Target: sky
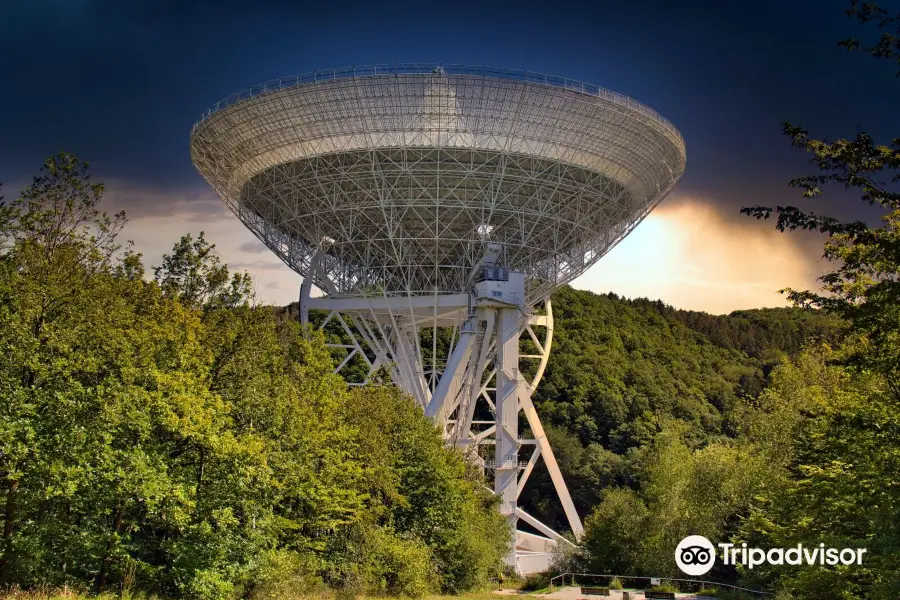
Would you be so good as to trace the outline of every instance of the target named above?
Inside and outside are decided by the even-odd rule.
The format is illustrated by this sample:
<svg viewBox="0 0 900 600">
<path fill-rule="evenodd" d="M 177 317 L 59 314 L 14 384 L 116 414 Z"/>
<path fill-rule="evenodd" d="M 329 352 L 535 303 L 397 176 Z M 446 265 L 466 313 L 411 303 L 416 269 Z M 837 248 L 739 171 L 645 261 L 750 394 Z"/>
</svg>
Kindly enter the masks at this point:
<svg viewBox="0 0 900 600">
<path fill-rule="evenodd" d="M 324 68 L 405 62 L 485 65 L 542 72 L 589 82 L 630 96 L 658 110 L 679 128 L 687 144 L 687 171 L 674 191 L 636 230 L 572 285 L 581 289 L 661 299 L 679 308 L 725 313 L 732 310 L 784 304 L 781 287 L 811 287 L 828 266 L 820 260 L 823 239 L 813 234 L 780 234 L 767 222 L 739 215 L 740 207 L 755 204 L 793 204 L 842 217 L 874 221 L 878 214 L 839 192 L 817 201 L 805 200 L 786 182 L 813 169 L 781 133 L 780 122 L 791 121 L 822 137 L 853 136 L 859 126 L 884 140 L 897 135 L 896 105 L 900 84 L 889 64 L 837 48 L 835 42 L 849 35 L 863 36 L 867 31 L 844 15 L 844 0 L 728 2 L 689 1 L 417 2 L 166 0 L 4 0 L 0 6 L 0 177 L 6 197 L 15 195 L 39 169 L 44 159 L 62 148 L 91 163 L 94 179 L 106 183 L 105 210 L 125 209 L 130 220 L 124 234 L 153 266 L 182 234 L 203 231 L 230 268 L 252 273 L 260 301 L 284 304 L 297 298 L 301 281 L 238 222 L 196 172 L 189 157 L 190 128 L 203 111 L 227 95 L 266 80 Z"/>
</svg>

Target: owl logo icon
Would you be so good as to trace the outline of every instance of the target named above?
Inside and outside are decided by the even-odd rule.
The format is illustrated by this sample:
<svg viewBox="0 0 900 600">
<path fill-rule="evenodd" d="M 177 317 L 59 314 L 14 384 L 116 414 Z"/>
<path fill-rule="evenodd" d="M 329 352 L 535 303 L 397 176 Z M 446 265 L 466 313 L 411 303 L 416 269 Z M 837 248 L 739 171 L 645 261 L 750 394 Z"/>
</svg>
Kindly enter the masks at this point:
<svg viewBox="0 0 900 600">
<path fill-rule="evenodd" d="M 685 538 L 679 543 L 675 551 L 675 557 L 676 563 L 682 572 L 691 576 L 698 576 L 703 575 L 711 570 L 715 562 L 715 550 L 713 545 L 707 538 L 697 535 L 693 535 Z"/>
</svg>

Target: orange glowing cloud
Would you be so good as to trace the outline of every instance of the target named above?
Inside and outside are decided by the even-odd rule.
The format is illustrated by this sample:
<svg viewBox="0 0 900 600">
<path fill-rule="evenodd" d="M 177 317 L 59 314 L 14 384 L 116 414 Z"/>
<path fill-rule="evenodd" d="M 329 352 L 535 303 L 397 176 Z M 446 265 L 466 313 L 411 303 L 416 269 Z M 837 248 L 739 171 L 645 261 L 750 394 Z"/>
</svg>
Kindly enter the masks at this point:
<svg viewBox="0 0 900 600">
<path fill-rule="evenodd" d="M 758 222 L 748 217 L 729 218 L 713 205 L 695 198 L 680 196 L 666 201 L 663 206 L 653 212 L 627 237 L 596 265 L 573 283 L 574 287 L 602 293 L 611 291 L 623 296 L 657 298 L 677 308 L 705 311 L 718 314 L 740 309 L 787 305 L 785 299 L 777 290 L 787 287 L 817 288 L 816 278 L 822 273 L 824 266 L 797 235 L 776 232 L 771 221 Z"/>
</svg>

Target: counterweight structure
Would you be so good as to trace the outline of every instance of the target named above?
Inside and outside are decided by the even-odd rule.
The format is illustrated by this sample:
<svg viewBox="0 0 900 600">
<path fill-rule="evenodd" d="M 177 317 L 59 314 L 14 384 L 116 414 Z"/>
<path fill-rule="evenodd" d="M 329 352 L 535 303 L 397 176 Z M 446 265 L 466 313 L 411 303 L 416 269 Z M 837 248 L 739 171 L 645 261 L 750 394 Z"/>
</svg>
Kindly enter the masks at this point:
<svg viewBox="0 0 900 600">
<path fill-rule="evenodd" d="M 518 531 L 509 561 L 521 574 L 545 569 L 554 545 L 568 541 L 517 506 L 518 500 L 539 458 L 544 460 L 574 535 L 583 529 L 531 399 L 547 364 L 554 329 L 550 292 L 584 272 L 634 228 L 673 188 L 685 168 L 685 143 L 673 125 L 651 109 L 624 96 L 588 84 L 540 74 L 481 67 L 414 64 L 326 70 L 272 81 L 225 99 L 205 113 L 191 131 L 192 160 L 200 173 L 244 224 L 302 278 L 299 317 L 307 322 L 311 308 L 328 315 L 319 325 L 337 327 L 344 337 L 332 345 L 344 353 L 337 371 L 355 370 L 357 386 L 368 383 L 380 369 L 389 369 L 392 380 L 410 394 L 443 430 L 448 443 L 462 447 L 491 477 L 504 514 L 514 526 L 523 520 L 542 535 Z M 325 294 L 313 297 L 313 285 Z"/>
</svg>

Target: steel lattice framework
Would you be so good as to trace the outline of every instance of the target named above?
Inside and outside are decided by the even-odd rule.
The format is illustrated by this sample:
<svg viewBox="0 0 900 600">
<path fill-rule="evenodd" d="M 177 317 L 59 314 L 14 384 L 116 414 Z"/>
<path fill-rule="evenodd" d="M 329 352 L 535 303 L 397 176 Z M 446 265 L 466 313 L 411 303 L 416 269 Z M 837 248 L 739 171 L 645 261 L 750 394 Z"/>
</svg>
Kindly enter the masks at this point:
<svg viewBox="0 0 900 600">
<path fill-rule="evenodd" d="M 586 270 L 620 240 L 666 195 L 685 169 L 685 144 L 674 126 L 652 110 L 624 96 L 578 82 L 530 73 L 471 67 L 408 65 L 323 71 L 264 84 L 220 102 L 195 125 L 190 143 L 195 166 L 243 222 L 293 269 L 305 276 L 311 275 L 311 259 L 323 239 L 332 241 L 314 281 L 321 289 L 347 296 L 378 288 L 389 293 L 445 293 L 465 290 L 466 280 L 490 241 L 503 245 L 505 266 L 526 273 L 526 298 L 536 303 Z"/>
<path fill-rule="evenodd" d="M 442 429 L 448 442 L 466 449 L 470 457 L 492 475 L 501 510 L 514 526 L 522 519 L 546 537 L 518 531 L 509 561 L 521 574 L 546 569 L 553 546 L 567 541 L 518 506 L 518 500 L 539 458 L 544 460 L 572 530 L 578 537 L 583 528 L 531 399 L 547 365 L 553 335 L 552 290 L 583 273 L 626 235 L 663 199 L 685 170 L 685 145 L 676 128 L 654 111 L 622 95 L 579 82 L 534 73 L 478 67 L 423 65 L 398 65 L 329 70 L 269 82 L 223 100 L 204 114 L 191 133 L 192 159 L 202 175 L 250 230 L 303 278 L 299 315 L 305 323 L 312 307 L 328 314 L 318 326 L 336 329 L 340 336 L 329 344 L 338 354 L 336 372 L 364 374 L 350 385 L 366 385 L 381 368 L 389 368 L 394 382 L 407 391 Z M 326 293 L 322 298 L 311 297 L 313 283 Z"/>
</svg>

